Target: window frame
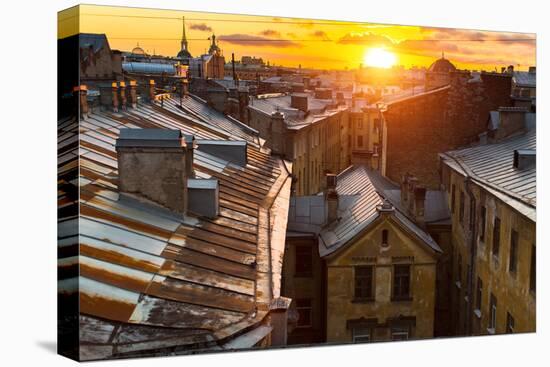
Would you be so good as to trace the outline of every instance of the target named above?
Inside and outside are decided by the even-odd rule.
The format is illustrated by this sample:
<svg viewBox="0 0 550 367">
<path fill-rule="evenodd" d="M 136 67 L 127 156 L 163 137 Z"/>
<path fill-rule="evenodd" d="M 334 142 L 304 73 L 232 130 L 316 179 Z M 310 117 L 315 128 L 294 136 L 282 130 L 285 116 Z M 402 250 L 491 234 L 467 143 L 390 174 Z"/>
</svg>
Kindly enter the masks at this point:
<svg viewBox="0 0 550 367">
<path fill-rule="evenodd" d="M 354 267 L 354 297 L 353 302 L 367 302 L 374 301 L 374 297 L 375 291 L 374 293 L 375 286 L 374 281 L 375 269 L 373 265 L 362 265 Z M 369 294 L 365 296 L 361 295 L 358 295 L 358 280 L 366 280 L 367 283 L 370 278 L 370 283 L 368 286 Z M 369 274 L 362 274 L 360 277 L 359 272 L 368 269 Z"/>
<path fill-rule="evenodd" d="M 492 256 L 498 260 L 500 253 L 500 237 L 501 225 L 501 221 L 499 217 L 495 215 L 494 221 L 493 224 L 493 236 L 492 251 Z"/>
<path fill-rule="evenodd" d="M 392 271 L 392 292 L 391 301 L 408 301 L 412 300 L 411 289 L 411 264 L 394 264 Z M 400 280 L 398 284 L 398 280 L 406 277 L 408 280 L 406 287 L 407 289 L 407 294 L 400 294 L 404 291 L 400 290 L 399 294 L 395 293 L 397 288 L 401 289 L 404 286 L 404 282 L 403 285 Z M 404 269 L 404 268 L 408 269 L 406 274 L 398 274 L 398 268 Z"/>
<path fill-rule="evenodd" d="M 493 329 L 493 332 L 496 331 L 497 313 L 497 300 L 493 293 L 490 294 L 489 313 L 489 329 Z"/>
<path fill-rule="evenodd" d="M 303 244 L 296 244 L 294 247 L 295 254 L 294 261 L 295 259 L 294 273 L 294 277 L 308 278 L 313 276 L 313 250 L 311 245 Z M 299 265 L 303 266 L 305 262 L 299 262 L 298 259 L 306 253 L 305 248 L 309 250 L 308 260 L 309 265 L 309 269 L 305 268 L 299 269 Z M 300 255 L 298 249 L 304 250 Z"/>
<path fill-rule="evenodd" d="M 311 298 L 298 298 L 300 299 L 296 299 L 296 310 L 299 316 L 300 314 L 300 310 L 306 310 L 306 311 L 309 315 L 309 319 L 307 324 L 300 324 L 300 316 L 296 324 L 296 328 L 312 328 L 313 303 Z M 299 305 L 300 302 L 307 302 L 309 303 L 308 307 L 307 305 Z"/>
<path fill-rule="evenodd" d="M 532 294 L 536 294 L 536 245 L 532 243 L 531 248 L 531 257 L 530 266 L 529 285 L 529 289 Z"/>
<path fill-rule="evenodd" d="M 352 342 L 355 343 L 367 343 L 372 342 L 372 336 L 373 332 L 372 328 L 358 327 L 352 329 Z M 356 340 L 360 338 L 365 338 L 366 337 L 369 339 L 365 340 Z M 361 332 L 357 331 L 359 330 L 363 331 Z"/>
<path fill-rule="evenodd" d="M 511 334 L 514 333 L 515 324 L 515 320 L 513 316 L 512 316 L 510 312 L 507 312 L 506 325 L 506 332 L 507 334 Z"/>
<path fill-rule="evenodd" d="M 462 224 L 464 224 L 465 211 L 465 195 L 463 190 L 461 190 L 459 196 L 459 222 Z"/>
<path fill-rule="evenodd" d="M 515 276 L 517 274 L 518 258 L 519 236 L 519 232 L 513 229 L 512 228 L 510 235 L 510 250 L 509 257 L 508 272 L 513 275 Z"/>
<path fill-rule="evenodd" d="M 485 240 L 486 223 L 487 215 L 487 210 L 485 206 L 481 206 L 480 211 L 480 227 L 479 232 L 480 230 L 479 236 L 479 240 L 482 242 L 486 241 Z"/>
<path fill-rule="evenodd" d="M 481 311 L 483 304 L 482 299 L 483 301 L 483 282 L 481 278 L 479 277 L 477 278 L 476 291 L 476 301 L 475 299 L 476 304 L 475 305 L 477 310 Z"/>
</svg>

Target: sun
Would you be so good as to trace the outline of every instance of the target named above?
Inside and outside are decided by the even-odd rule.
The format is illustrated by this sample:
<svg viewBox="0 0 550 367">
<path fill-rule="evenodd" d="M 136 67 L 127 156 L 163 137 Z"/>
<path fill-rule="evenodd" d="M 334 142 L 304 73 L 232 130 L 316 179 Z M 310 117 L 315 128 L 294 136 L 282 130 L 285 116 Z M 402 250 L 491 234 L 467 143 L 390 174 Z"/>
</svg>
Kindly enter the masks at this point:
<svg viewBox="0 0 550 367">
<path fill-rule="evenodd" d="M 396 64 L 396 55 L 382 48 L 371 48 L 366 50 L 364 57 L 364 63 L 366 66 L 384 68 L 389 68 Z"/>
</svg>

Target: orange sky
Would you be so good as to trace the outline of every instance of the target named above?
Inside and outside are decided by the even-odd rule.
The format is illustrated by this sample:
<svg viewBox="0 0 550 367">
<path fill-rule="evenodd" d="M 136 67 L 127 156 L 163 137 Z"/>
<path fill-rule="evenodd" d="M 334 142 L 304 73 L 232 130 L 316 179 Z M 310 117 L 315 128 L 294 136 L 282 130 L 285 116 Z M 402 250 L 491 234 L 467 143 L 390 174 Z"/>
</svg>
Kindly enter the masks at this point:
<svg viewBox="0 0 550 367">
<path fill-rule="evenodd" d="M 215 33 L 227 60 L 233 51 L 237 60 L 244 55 L 257 56 L 276 64 L 330 69 L 357 68 L 364 60 L 364 56 L 369 48 L 382 47 L 396 55 L 397 63 L 406 67 L 417 66 L 429 66 L 442 52 L 459 68 L 492 70 L 512 64 L 518 69 L 526 69 L 531 65 L 535 65 L 535 34 L 470 30 L 330 21 L 320 20 L 224 14 L 85 5 L 81 5 L 59 13 L 58 37 L 62 38 L 75 33 L 106 33 L 112 49 L 130 50 L 138 44 L 149 53 L 175 56 L 179 50 L 182 30 L 182 16 L 185 16 L 186 31 L 190 50 L 194 57 L 207 51 L 209 44 L 208 37 Z"/>
</svg>

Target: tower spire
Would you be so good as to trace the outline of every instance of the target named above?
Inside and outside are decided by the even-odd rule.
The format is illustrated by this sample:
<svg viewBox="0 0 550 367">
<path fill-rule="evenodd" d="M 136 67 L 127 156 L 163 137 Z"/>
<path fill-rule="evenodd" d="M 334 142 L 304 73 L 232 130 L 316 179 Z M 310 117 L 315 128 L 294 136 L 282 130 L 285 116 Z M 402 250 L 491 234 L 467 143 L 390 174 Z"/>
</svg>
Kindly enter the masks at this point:
<svg viewBox="0 0 550 367">
<path fill-rule="evenodd" d="M 186 17 L 182 16 L 182 32 L 181 47 L 181 51 L 187 51 L 188 49 L 188 42 L 186 37 L 185 28 L 185 18 Z"/>
</svg>

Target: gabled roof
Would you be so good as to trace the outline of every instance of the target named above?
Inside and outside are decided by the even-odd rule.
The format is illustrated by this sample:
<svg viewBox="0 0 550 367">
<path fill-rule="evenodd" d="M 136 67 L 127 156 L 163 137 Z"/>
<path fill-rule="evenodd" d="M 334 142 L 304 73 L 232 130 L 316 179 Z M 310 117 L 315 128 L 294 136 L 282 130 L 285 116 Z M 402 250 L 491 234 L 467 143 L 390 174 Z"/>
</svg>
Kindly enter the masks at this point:
<svg viewBox="0 0 550 367">
<path fill-rule="evenodd" d="M 370 170 L 363 166 L 352 166 L 338 175 L 337 191 L 339 196 L 354 196 L 355 200 L 349 203 L 341 208 L 338 214 L 339 220 L 323 228 L 319 234 L 319 252 L 322 257 L 327 256 L 352 243 L 356 236 L 368 228 L 374 221 L 380 217 L 380 208 L 384 202 L 383 190 L 389 189 L 376 172 Z M 396 208 L 391 215 L 434 252 L 443 252 L 430 235 L 411 221 Z"/>
<path fill-rule="evenodd" d="M 158 104 L 138 104 L 137 108 L 118 113 L 96 110 L 79 123 L 73 120 L 59 122 L 61 148 L 58 155 L 60 179 L 66 171 L 79 169 L 79 179 L 60 183 L 59 196 L 60 207 L 77 204 L 68 194 L 80 191 L 79 208 L 61 211 L 59 216 L 60 266 L 80 262 L 80 273 L 64 272 L 60 281 L 60 292 L 71 293 L 80 288 L 80 328 L 81 358 L 86 359 L 106 358 L 116 353 L 128 355 L 168 348 L 184 352 L 197 346 L 209 348 L 232 348 L 227 343 L 239 334 L 261 326 L 272 300 L 280 296 L 280 278 L 284 248 L 284 236 L 291 180 L 284 162 L 258 146 L 248 145 L 248 164 L 243 167 L 232 164 L 219 157 L 195 150 L 194 169 L 198 178 L 216 178 L 219 184 L 220 214 L 214 219 L 178 216 L 164 208 L 120 195 L 118 191 L 118 168 L 115 144 L 121 129 L 163 128 L 177 130 L 200 139 L 242 139 L 230 132 L 200 113 L 195 116 L 177 108 L 175 102 L 165 99 L 163 108 Z M 80 134 L 67 130 L 72 126 L 79 126 Z M 234 130 L 246 135 L 241 127 L 235 124 Z M 236 345 L 252 340 L 250 336 Z M 76 223 L 80 230 L 74 232 Z"/>
<path fill-rule="evenodd" d="M 487 190 L 532 220 L 536 222 L 536 167 L 521 170 L 514 168 L 513 163 L 515 150 L 525 149 L 536 150 L 536 128 L 533 123 L 528 123 L 532 128 L 525 133 L 513 136 L 499 142 L 456 150 L 440 154 L 442 162 L 461 174 L 470 176 L 474 182 Z"/>
</svg>

